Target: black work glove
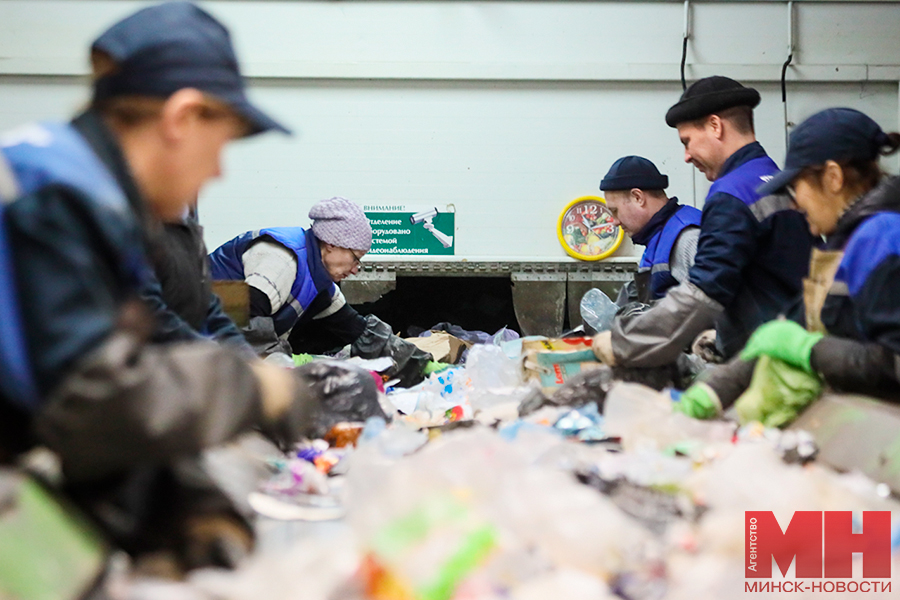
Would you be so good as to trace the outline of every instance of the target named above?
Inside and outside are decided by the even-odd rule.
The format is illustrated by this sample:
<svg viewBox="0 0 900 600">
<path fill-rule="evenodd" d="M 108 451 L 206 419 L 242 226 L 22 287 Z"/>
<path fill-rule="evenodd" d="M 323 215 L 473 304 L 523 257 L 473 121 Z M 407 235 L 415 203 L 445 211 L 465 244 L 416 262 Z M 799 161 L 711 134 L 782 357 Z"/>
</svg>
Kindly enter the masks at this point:
<svg viewBox="0 0 900 600">
<path fill-rule="evenodd" d="M 381 407 L 375 382 L 372 375 L 367 371 L 339 361 L 318 360 L 292 370 L 296 380 L 297 390 L 290 407 L 276 422 L 263 427 L 262 432 L 285 451 L 302 438 L 314 439 L 323 437 L 335 424 L 342 422 L 363 422 L 373 415 L 388 419 Z"/>
<path fill-rule="evenodd" d="M 390 326 L 374 315 L 366 315 L 366 329 L 351 346 L 351 355 L 366 359 L 370 359 L 387 356 L 393 359 L 395 365 L 384 373 L 390 378 L 399 378 L 401 387 L 410 387 L 419 383 L 424 379 L 424 370 L 426 366 L 433 358 L 431 354 L 420 349 L 413 344 L 393 334 Z"/>
</svg>

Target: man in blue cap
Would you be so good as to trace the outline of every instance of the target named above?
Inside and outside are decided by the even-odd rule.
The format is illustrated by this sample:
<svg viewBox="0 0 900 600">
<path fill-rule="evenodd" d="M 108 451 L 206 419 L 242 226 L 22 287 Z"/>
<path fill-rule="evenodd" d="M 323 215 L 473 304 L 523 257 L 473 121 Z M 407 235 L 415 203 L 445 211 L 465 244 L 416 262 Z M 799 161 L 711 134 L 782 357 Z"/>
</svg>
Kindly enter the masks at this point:
<svg viewBox="0 0 900 600">
<path fill-rule="evenodd" d="M 252 544 L 252 529 L 200 468 L 199 452 L 255 428 L 285 446 L 304 436 L 320 437 L 336 419 L 355 421 L 382 414 L 374 382 L 368 373 L 331 363 L 314 363 L 292 372 L 245 358 L 238 350 L 210 342 L 152 343 L 154 325 L 147 306 L 136 298 L 156 283 L 145 255 L 149 224 L 180 219 L 207 181 L 220 175 L 220 153 L 231 140 L 270 130 L 288 131 L 249 102 L 227 30 L 209 14 L 190 3 L 176 2 L 145 8 L 110 27 L 91 46 L 94 86 L 90 107 L 69 123 L 36 123 L 4 135 L 0 144 L 0 441 L 0 460 L 9 459 L 39 442 L 59 455 L 69 496 L 95 518 L 115 544 L 134 555 L 166 553 L 178 568 L 233 564 Z"/>
<path fill-rule="evenodd" d="M 685 149 L 685 159 L 713 182 L 703 207 L 701 229 L 694 263 L 687 281 L 669 290 L 667 296 L 646 312 L 616 317 L 611 330 L 597 335 L 593 343 L 596 356 L 608 364 L 648 367 L 670 364 L 703 331 L 716 326 L 716 350 L 726 359 L 736 354 L 759 325 L 778 316 L 802 291 L 802 278 L 806 275 L 813 239 L 802 216 L 793 209 L 789 196 L 761 196 L 756 190 L 779 171 L 755 138 L 752 109 L 761 101 L 758 92 L 726 77 L 716 76 L 695 81 L 666 115 L 666 123 L 677 130 Z"/>
<path fill-rule="evenodd" d="M 689 268 L 693 265 L 699 231 L 701 212 L 692 206 L 679 205 L 676 197 L 669 198 L 664 191 L 668 186 L 668 176 L 662 174 L 650 160 L 637 156 L 626 156 L 616 160 L 600 183 L 600 189 L 605 192 L 605 199 L 615 221 L 635 243 L 645 247 L 635 279 L 623 287 L 616 302 L 621 306 L 633 301 L 648 304 L 662 298 L 670 288 L 687 280 Z"/>
</svg>

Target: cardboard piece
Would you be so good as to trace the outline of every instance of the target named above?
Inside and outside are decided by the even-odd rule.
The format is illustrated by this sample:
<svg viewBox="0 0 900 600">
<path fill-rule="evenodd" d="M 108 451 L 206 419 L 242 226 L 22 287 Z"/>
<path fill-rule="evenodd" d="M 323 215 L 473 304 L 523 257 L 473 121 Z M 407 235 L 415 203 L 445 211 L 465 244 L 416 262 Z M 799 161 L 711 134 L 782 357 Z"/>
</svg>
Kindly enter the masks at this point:
<svg viewBox="0 0 900 600">
<path fill-rule="evenodd" d="M 471 346 L 473 344 L 464 341 L 446 332 L 438 331 L 433 331 L 430 336 L 420 337 L 405 338 L 405 340 L 412 343 L 422 350 L 431 353 L 435 361 L 453 364 L 457 363 L 464 349 Z"/>
<path fill-rule="evenodd" d="M 601 364 L 596 358 L 591 348 L 592 339 L 588 337 L 570 338 L 523 340 L 523 367 L 526 380 L 538 380 L 542 389 L 548 396 L 577 374 L 585 370 L 596 368 Z"/>
<path fill-rule="evenodd" d="M 249 287 L 244 281 L 234 280 L 211 281 L 212 292 L 219 297 L 222 302 L 223 310 L 230 319 L 239 327 L 246 327 L 249 323 L 249 310 L 250 306 L 249 293 Z"/>
</svg>

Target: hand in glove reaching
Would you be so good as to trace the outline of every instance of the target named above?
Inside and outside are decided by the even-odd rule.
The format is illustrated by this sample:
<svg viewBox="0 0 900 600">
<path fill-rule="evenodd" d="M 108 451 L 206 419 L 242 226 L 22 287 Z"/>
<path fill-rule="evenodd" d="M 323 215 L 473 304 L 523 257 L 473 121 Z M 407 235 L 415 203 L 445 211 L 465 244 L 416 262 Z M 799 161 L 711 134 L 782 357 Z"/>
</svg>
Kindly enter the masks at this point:
<svg viewBox="0 0 900 600">
<path fill-rule="evenodd" d="M 775 320 L 763 324 L 754 331 L 740 355 L 742 360 L 749 361 L 764 355 L 780 360 L 789 365 L 802 369 L 807 373 L 812 374 L 813 370 L 810 363 L 813 346 L 822 339 L 823 335 L 819 333 L 810 333 L 796 323 L 788 320 Z"/>
<path fill-rule="evenodd" d="M 429 353 L 422 350 L 413 344 L 393 334 L 390 326 L 374 315 L 366 315 L 366 329 L 351 346 L 351 356 L 357 356 L 368 359 L 387 356 L 391 358 L 395 363 L 394 367 L 385 372 L 388 377 L 400 379 L 400 385 L 407 388 L 422 381 L 425 375 L 424 370 L 428 362 L 433 360 L 433 356 Z"/>
<path fill-rule="evenodd" d="M 601 362 L 611 367 L 616 366 L 616 361 L 612 346 L 611 331 L 604 331 L 593 337 L 592 344 L 592 349 L 597 359 Z"/>
<path fill-rule="evenodd" d="M 673 410 L 697 419 L 710 419 L 719 415 L 722 411 L 722 406 L 717 394 L 711 387 L 704 383 L 695 383 L 682 393 L 677 401 L 673 403 Z"/>
</svg>

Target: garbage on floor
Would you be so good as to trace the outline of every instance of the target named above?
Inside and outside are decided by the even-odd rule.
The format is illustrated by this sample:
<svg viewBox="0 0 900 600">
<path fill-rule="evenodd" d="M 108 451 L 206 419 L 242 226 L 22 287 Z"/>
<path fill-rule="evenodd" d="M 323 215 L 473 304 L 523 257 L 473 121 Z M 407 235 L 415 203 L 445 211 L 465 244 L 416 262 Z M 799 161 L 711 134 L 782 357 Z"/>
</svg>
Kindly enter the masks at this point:
<svg viewBox="0 0 900 600">
<path fill-rule="evenodd" d="M 823 597 L 810 581 L 773 567 L 773 579 L 747 578 L 745 511 L 771 511 L 785 532 L 795 511 L 852 511 L 857 534 L 865 511 L 891 511 L 891 573 L 900 574 L 900 505 L 891 489 L 856 472 L 840 473 L 816 462 L 818 449 L 812 436 L 803 430 L 775 429 L 756 422 L 741 426 L 736 419 L 700 421 L 672 411 L 670 394 L 636 383 L 621 382 L 612 370 L 594 361 L 588 338 L 567 340 L 523 339 L 471 344 L 455 356 L 463 360 L 411 387 L 400 387 L 396 378 L 385 381 L 382 405 L 389 420 L 376 415 L 361 423 L 338 423 L 320 439 L 303 442 L 285 456 L 274 451 L 264 460 L 268 474 L 251 493 L 250 505 L 259 513 L 260 551 L 236 572 L 198 571 L 182 584 L 120 580 L 116 597 L 359 599 L 363 600 L 586 599 L 622 598 L 631 600 L 733 598 L 745 593 L 760 598 L 778 598 L 789 585 L 793 597 Z M 853 577 L 834 581 L 879 582 L 866 597 L 896 597 L 900 578 L 872 579 L 864 570 L 860 552 L 852 555 Z M 395 365 L 355 359 L 361 367 L 394 375 Z"/>
</svg>

